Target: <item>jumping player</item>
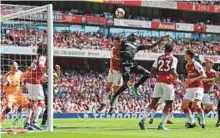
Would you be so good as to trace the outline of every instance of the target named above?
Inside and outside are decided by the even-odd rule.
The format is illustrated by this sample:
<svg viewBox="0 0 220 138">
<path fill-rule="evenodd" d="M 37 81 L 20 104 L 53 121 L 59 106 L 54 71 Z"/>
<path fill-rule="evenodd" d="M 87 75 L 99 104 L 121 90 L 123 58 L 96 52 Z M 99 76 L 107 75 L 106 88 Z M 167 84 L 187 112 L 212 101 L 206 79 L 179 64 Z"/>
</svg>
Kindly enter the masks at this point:
<svg viewBox="0 0 220 138">
<path fill-rule="evenodd" d="M 43 130 L 37 123 L 39 117 L 42 111 L 45 106 L 44 99 L 44 95 L 43 88 L 41 84 L 41 81 L 44 75 L 44 72 L 46 68 L 45 63 L 46 65 L 46 55 L 47 51 L 46 49 L 42 47 L 38 47 L 37 54 L 37 55 L 32 63 L 31 67 L 29 69 L 30 72 L 26 79 L 26 86 L 28 91 L 29 97 L 30 102 L 29 109 L 27 112 L 27 116 L 24 128 L 30 128 L 30 126 L 38 130 Z M 32 118 L 32 114 L 33 114 L 33 118 Z M 30 119 L 34 119 L 32 120 Z"/>
<path fill-rule="evenodd" d="M 17 62 L 13 61 L 10 65 L 10 71 L 6 73 L 3 77 L 3 90 L 6 94 L 6 108 L 0 116 L 0 123 L 4 120 L 6 116 L 12 109 L 14 105 L 18 105 L 20 108 L 24 108 L 25 107 L 29 104 L 29 100 L 26 98 L 24 96 L 22 92 L 20 84 L 22 79 L 28 74 L 28 71 L 23 73 L 17 68 L 19 68 Z"/>
<path fill-rule="evenodd" d="M 193 117 L 192 114 L 193 110 L 198 112 L 198 115 L 201 121 L 201 126 L 202 128 L 206 128 L 205 121 L 204 112 L 201 106 L 201 102 L 203 98 L 204 95 L 203 80 L 206 77 L 205 72 L 203 69 L 203 68 L 199 62 L 195 61 L 194 60 L 194 54 L 191 50 L 187 50 L 184 55 L 185 59 L 187 62 L 186 66 L 187 76 L 187 87 L 186 92 L 183 98 L 182 105 L 182 109 L 186 115 L 187 119 L 188 119 L 185 126 L 188 128 L 192 128 L 195 127 L 195 122 Z M 191 109 L 190 111 L 189 105 L 191 101 L 192 103 Z"/>
<path fill-rule="evenodd" d="M 120 58 L 119 54 L 120 46 L 120 39 L 121 38 L 117 37 L 115 38 L 114 39 L 114 46 L 112 50 L 112 54 L 110 62 L 110 67 L 107 79 L 106 93 L 104 93 L 103 98 L 103 100 L 101 104 L 100 108 L 98 108 L 97 113 L 102 112 L 102 110 L 106 107 L 106 103 L 109 97 L 111 97 L 111 92 L 115 93 L 122 84 L 122 79 L 120 71 Z M 115 108 L 115 103 L 113 105 L 114 107 L 112 108 Z"/>
<path fill-rule="evenodd" d="M 174 91 L 175 93 L 174 86 L 174 81 L 176 80 L 180 81 L 177 79 L 176 79 L 178 76 L 176 72 L 177 65 L 178 61 L 176 57 L 174 57 L 172 53 L 173 49 L 173 45 L 171 44 L 166 44 L 165 47 L 165 54 L 161 56 L 160 55 L 154 63 L 152 69 L 151 74 L 157 76 L 157 82 L 156 82 L 153 94 L 151 103 L 150 103 L 144 116 L 140 121 L 139 124 L 141 130 L 145 130 L 145 120 L 149 115 L 152 109 L 153 109 L 156 107 L 159 100 L 159 99 L 163 98 L 165 101 L 165 106 L 163 110 L 163 114 L 162 119 L 159 126 L 158 125 L 158 130 L 167 130 L 167 128 L 165 128 L 165 124 L 167 121 L 172 112 L 172 105 L 174 98 Z"/>
<path fill-rule="evenodd" d="M 134 61 L 134 58 L 137 52 L 143 50 L 147 50 L 153 48 L 159 44 L 163 41 L 168 39 L 170 37 L 168 36 L 161 37 L 159 41 L 155 43 L 150 46 L 147 46 L 141 45 L 138 43 L 136 41 L 138 37 L 136 34 L 132 33 L 127 38 L 127 40 L 122 41 L 120 47 L 120 52 L 119 50 L 121 62 L 121 72 L 123 80 L 123 84 L 112 97 L 110 102 L 111 106 L 109 113 L 111 113 L 115 111 L 114 104 L 118 95 L 128 88 L 128 84 L 130 77 L 131 73 L 142 74 L 144 74 L 143 75 L 138 82 L 134 84 L 131 88 L 133 93 L 137 96 L 139 95 L 138 91 L 138 87 L 142 84 L 149 78 L 150 72 L 146 70 L 146 69 L 139 65 Z"/>
</svg>

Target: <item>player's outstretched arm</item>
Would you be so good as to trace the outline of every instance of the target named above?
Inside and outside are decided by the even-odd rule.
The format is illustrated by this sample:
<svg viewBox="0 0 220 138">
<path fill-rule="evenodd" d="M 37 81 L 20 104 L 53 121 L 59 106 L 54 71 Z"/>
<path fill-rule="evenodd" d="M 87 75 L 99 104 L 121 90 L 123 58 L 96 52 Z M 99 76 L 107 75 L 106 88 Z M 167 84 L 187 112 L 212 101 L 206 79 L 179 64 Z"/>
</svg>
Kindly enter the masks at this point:
<svg viewBox="0 0 220 138">
<path fill-rule="evenodd" d="M 168 40 L 169 39 L 169 35 L 164 35 L 166 36 L 161 37 L 158 41 L 150 46 L 144 46 L 144 45 L 139 47 L 141 51 L 142 50 L 147 50 L 151 49 L 155 47 L 162 42 Z"/>
</svg>

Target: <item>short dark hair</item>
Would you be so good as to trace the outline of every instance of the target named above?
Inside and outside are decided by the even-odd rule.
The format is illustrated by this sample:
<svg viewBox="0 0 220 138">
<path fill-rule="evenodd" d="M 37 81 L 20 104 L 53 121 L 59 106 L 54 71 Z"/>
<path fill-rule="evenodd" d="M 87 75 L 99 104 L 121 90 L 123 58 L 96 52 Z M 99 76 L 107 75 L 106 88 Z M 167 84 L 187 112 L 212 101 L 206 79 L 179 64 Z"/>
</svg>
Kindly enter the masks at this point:
<svg viewBox="0 0 220 138">
<path fill-rule="evenodd" d="M 12 61 L 9 61 L 9 65 L 15 64 L 13 63 L 17 61 L 14 60 L 10 60 Z"/>
<path fill-rule="evenodd" d="M 171 53 L 173 50 L 173 44 L 171 43 L 167 43 L 165 46 L 165 53 Z"/>
<path fill-rule="evenodd" d="M 114 40 L 120 41 L 120 37 L 116 36 L 118 37 L 114 37 Z"/>
<path fill-rule="evenodd" d="M 185 53 L 186 54 L 190 56 L 192 58 L 194 58 L 195 54 L 192 50 L 186 50 Z"/>
<path fill-rule="evenodd" d="M 40 45 L 39 47 L 38 45 L 37 54 L 40 55 L 46 55 L 47 53 L 47 47 L 42 45 Z"/>
<path fill-rule="evenodd" d="M 134 42 L 138 39 L 138 35 L 135 33 L 131 33 L 128 37 L 127 35 L 127 40 L 133 42 Z"/>
</svg>

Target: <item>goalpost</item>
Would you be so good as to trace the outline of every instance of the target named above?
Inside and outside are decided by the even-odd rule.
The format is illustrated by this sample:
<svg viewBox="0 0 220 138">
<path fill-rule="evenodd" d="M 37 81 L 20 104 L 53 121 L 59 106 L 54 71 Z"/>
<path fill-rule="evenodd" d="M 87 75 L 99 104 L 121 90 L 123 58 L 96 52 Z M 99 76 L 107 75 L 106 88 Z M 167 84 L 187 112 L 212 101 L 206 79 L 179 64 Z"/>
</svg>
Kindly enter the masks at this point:
<svg viewBox="0 0 220 138">
<path fill-rule="evenodd" d="M 16 61 L 18 64 L 20 70 L 24 71 L 30 66 L 34 59 L 38 46 L 45 46 L 47 49 L 48 73 L 48 116 L 47 131 L 52 132 L 53 130 L 53 8 L 51 4 L 49 5 L 37 7 L 35 6 L 13 5 L 5 4 L 1 4 L 1 13 L 0 17 L 1 25 L 1 44 L 0 48 L 1 60 L 0 65 L 1 63 L 1 71 L 0 73 L 1 79 L 4 74 L 9 71 L 10 65 L 10 61 Z M 1 88 L 0 98 L 1 102 L 0 108 L 1 114 L 4 108 L 5 99 Z M 15 114 L 15 108 L 8 117 L 9 119 L 5 120 L 5 122 L 10 124 L 13 119 L 12 114 Z M 16 127 L 11 124 L 9 126 L 3 122 L 2 129 L 5 127 L 11 128 Z M 22 114 L 25 114 L 25 109 L 22 109 Z M 25 92 L 25 84 L 23 88 Z M 22 128 L 24 126 L 19 126 Z M 1 84 L 2 87 L 2 81 Z"/>
</svg>

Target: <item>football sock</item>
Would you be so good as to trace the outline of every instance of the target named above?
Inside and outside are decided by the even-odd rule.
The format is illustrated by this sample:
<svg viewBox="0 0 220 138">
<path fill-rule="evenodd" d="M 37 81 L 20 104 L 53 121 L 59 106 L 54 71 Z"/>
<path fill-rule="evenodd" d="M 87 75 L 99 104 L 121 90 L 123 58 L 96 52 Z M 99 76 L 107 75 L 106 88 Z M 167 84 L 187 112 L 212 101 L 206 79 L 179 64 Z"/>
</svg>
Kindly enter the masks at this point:
<svg viewBox="0 0 220 138">
<path fill-rule="evenodd" d="M 38 106 L 38 108 L 37 106 L 34 113 L 34 117 L 33 121 L 36 122 L 37 122 L 42 111 L 42 107 Z"/>
<path fill-rule="evenodd" d="M 33 111 L 33 110 L 29 108 L 27 111 L 26 123 L 30 124 L 31 119 Z"/>
<path fill-rule="evenodd" d="M 46 108 L 43 114 L 43 117 L 41 125 L 46 125 L 47 119 L 47 108 Z"/>
<path fill-rule="evenodd" d="M 204 111 L 201 109 L 199 109 L 198 112 L 198 117 L 200 118 L 201 122 L 201 124 L 205 124 L 205 118 Z"/>
<path fill-rule="evenodd" d="M 153 109 L 151 112 L 150 118 L 153 119 L 154 119 L 155 113 L 156 115 L 156 110 Z"/>
<path fill-rule="evenodd" d="M 128 85 L 127 87 L 127 83 L 125 84 L 119 88 L 117 92 L 112 96 L 110 104 L 112 106 L 114 106 L 118 95 L 122 93 L 123 91 L 127 89 Z"/>
<path fill-rule="evenodd" d="M 140 121 L 142 122 L 146 122 L 144 121 L 149 117 L 151 110 L 150 108 L 146 108 L 148 109 L 146 110 L 144 115 L 143 116 Z"/>
</svg>

